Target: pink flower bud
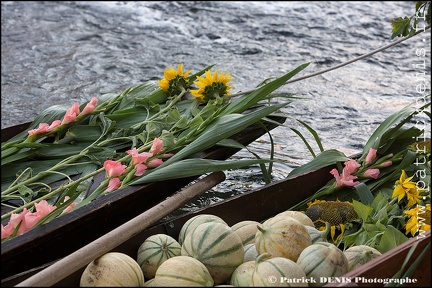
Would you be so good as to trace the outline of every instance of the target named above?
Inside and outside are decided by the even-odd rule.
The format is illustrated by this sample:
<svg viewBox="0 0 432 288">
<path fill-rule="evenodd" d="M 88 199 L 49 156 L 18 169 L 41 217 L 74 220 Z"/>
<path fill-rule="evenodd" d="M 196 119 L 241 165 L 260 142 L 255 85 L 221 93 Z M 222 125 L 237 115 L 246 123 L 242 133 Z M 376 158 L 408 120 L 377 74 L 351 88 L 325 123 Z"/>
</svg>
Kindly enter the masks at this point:
<svg viewBox="0 0 432 288">
<path fill-rule="evenodd" d="M 161 152 L 162 150 L 163 145 L 163 141 L 159 138 L 154 138 L 152 145 L 149 152 L 154 154 L 155 155 Z"/>
<path fill-rule="evenodd" d="M 369 178 L 377 179 L 378 178 L 380 174 L 380 170 L 378 169 L 369 169 L 365 171 L 363 175 L 364 177 Z"/>
<path fill-rule="evenodd" d="M 371 148 L 370 148 L 365 161 L 366 165 L 368 165 L 372 164 L 376 157 L 377 149 Z"/>
<path fill-rule="evenodd" d="M 379 165 L 380 168 L 387 167 L 391 166 L 393 163 L 392 161 L 388 160 L 384 162 Z"/>
<path fill-rule="evenodd" d="M 91 114 L 94 110 L 97 104 L 98 100 L 96 97 L 93 97 L 90 101 L 84 108 L 83 111 L 78 115 L 84 115 Z"/>
<path fill-rule="evenodd" d="M 344 170 L 343 172 L 347 175 L 355 173 L 360 166 L 362 165 L 358 163 L 358 162 L 353 159 L 350 159 L 344 163 L 345 166 L 343 170 Z"/>
<path fill-rule="evenodd" d="M 158 158 L 156 158 L 151 160 L 150 160 L 147 166 L 150 168 L 154 168 L 160 166 L 163 162 L 164 161 Z"/>
</svg>

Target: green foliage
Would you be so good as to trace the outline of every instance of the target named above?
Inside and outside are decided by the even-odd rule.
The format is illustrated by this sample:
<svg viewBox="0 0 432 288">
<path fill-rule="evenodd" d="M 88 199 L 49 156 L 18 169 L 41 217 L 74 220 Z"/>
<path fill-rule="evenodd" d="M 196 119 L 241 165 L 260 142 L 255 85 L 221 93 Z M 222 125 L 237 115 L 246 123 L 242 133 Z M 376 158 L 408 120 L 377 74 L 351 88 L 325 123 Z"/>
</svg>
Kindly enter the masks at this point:
<svg viewBox="0 0 432 288">
<path fill-rule="evenodd" d="M 415 1 L 415 14 L 409 17 L 407 16 L 394 18 L 390 20 L 392 27 L 392 34 L 390 38 L 411 36 L 417 33 L 426 29 L 425 23 L 430 26 L 431 24 L 431 1 Z"/>
</svg>

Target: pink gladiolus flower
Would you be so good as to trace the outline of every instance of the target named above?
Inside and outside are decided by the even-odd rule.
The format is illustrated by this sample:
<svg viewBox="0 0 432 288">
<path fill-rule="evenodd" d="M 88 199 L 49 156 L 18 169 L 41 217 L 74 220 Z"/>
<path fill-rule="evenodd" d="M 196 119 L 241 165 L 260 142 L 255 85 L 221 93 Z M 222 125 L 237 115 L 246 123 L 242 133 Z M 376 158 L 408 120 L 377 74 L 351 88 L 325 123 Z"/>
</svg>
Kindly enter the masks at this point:
<svg viewBox="0 0 432 288">
<path fill-rule="evenodd" d="M 104 191 L 108 192 L 111 192 L 119 188 L 121 184 L 121 180 L 118 178 L 114 178 L 110 179 L 106 190 Z"/>
<path fill-rule="evenodd" d="M 388 167 L 392 165 L 393 164 L 391 160 L 386 160 L 388 161 L 385 161 L 378 166 L 381 168 Z"/>
<path fill-rule="evenodd" d="M 38 222 L 39 218 L 36 213 L 31 213 L 26 209 L 28 208 L 24 208 L 22 212 L 19 214 L 12 213 L 9 224 L 13 227 L 13 231 L 19 224 L 20 226 L 17 232 L 17 236 L 22 234 L 30 229 Z"/>
<path fill-rule="evenodd" d="M 1 223 L 1 239 L 3 239 L 7 238 L 11 235 L 12 235 L 13 232 L 15 228 L 9 223 L 5 226 L 4 227 Z"/>
<path fill-rule="evenodd" d="M 114 178 L 119 176 L 123 174 L 127 167 L 127 166 L 122 164 L 121 162 L 110 160 L 106 160 L 104 163 L 104 167 L 106 171 L 109 178 Z"/>
<path fill-rule="evenodd" d="M 346 186 L 351 187 L 361 183 L 357 181 L 356 182 L 352 181 L 357 179 L 357 176 L 347 174 L 345 168 L 344 168 L 342 173 L 340 176 L 338 170 L 335 168 L 330 171 L 330 172 L 335 178 L 337 187 L 341 187 Z"/>
<path fill-rule="evenodd" d="M 42 217 L 39 216 L 37 212 L 33 212 L 35 213 L 27 213 L 24 218 L 24 220 L 20 227 L 18 232 L 20 232 L 23 228 L 22 233 L 18 233 L 18 235 L 23 233 L 29 230 L 35 226 Z"/>
<path fill-rule="evenodd" d="M 353 159 L 350 159 L 344 163 L 345 166 L 343 170 L 343 173 L 347 175 L 355 173 L 357 170 L 361 165 Z"/>
<path fill-rule="evenodd" d="M 39 134 L 43 134 L 50 131 L 49 128 L 49 124 L 45 123 L 40 123 L 38 127 L 38 128 L 33 129 L 28 131 L 28 136 L 31 136 Z"/>
<path fill-rule="evenodd" d="M 164 158 L 169 158 L 173 156 L 175 154 L 173 153 L 168 153 L 164 154 L 161 156 L 159 157 L 166 159 Z"/>
<path fill-rule="evenodd" d="M 135 148 L 132 149 L 127 151 L 126 152 L 132 156 L 132 164 L 135 166 L 139 164 L 145 163 L 149 157 L 152 157 L 153 155 L 152 153 L 146 152 L 138 153 L 138 150 Z"/>
<path fill-rule="evenodd" d="M 94 110 L 97 104 L 98 100 L 96 97 L 93 97 L 90 101 L 84 108 L 83 111 L 78 115 L 84 115 L 91 114 Z"/>
<path fill-rule="evenodd" d="M 57 127 L 57 126 L 61 125 L 61 120 L 57 120 L 53 121 L 51 125 L 49 127 L 49 131 L 51 131 Z"/>
<path fill-rule="evenodd" d="M 72 108 L 67 110 L 63 119 L 61 123 L 63 125 L 70 123 L 75 121 L 78 114 L 77 114 Z M 78 111 L 79 113 L 79 108 Z"/>
<path fill-rule="evenodd" d="M 365 171 L 363 175 L 364 177 L 369 178 L 377 179 L 378 178 L 380 174 L 380 170 L 378 169 L 369 169 Z"/>
<path fill-rule="evenodd" d="M 365 160 L 366 165 L 368 165 L 372 164 L 376 157 L 377 149 L 371 148 L 370 148 Z"/>
<path fill-rule="evenodd" d="M 161 152 L 162 150 L 163 145 L 163 141 L 159 138 L 154 138 L 152 145 L 149 152 L 154 154 L 155 155 Z"/>
<path fill-rule="evenodd" d="M 164 161 L 158 158 L 156 158 L 151 160 L 150 160 L 147 166 L 150 168 L 154 168 L 160 166 L 163 162 Z"/>
<path fill-rule="evenodd" d="M 143 164 L 138 164 L 135 166 L 136 170 L 136 171 L 134 175 L 136 176 L 140 176 L 144 174 L 144 173 L 147 168 L 147 166 Z"/>
<path fill-rule="evenodd" d="M 33 204 L 35 205 L 37 215 L 41 218 L 47 215 L 55 209 L 56 209 L 56 206 L 53 206 L 49 204 L 46 200 L 42 200 L 38 203 Z"/>
<path fill-rule="evenodd" d="M 28 131 L 29 136 L 31 136 L 39 134 L 43 134 L 49 132 L 50 132 L 55 128 L 61 124 L 61 121 L 59 120 L 54 120 L 51 125 L 49 125 L 46 123 L 40 123 L 38 128 L 34 129 Z"/>
</svg>

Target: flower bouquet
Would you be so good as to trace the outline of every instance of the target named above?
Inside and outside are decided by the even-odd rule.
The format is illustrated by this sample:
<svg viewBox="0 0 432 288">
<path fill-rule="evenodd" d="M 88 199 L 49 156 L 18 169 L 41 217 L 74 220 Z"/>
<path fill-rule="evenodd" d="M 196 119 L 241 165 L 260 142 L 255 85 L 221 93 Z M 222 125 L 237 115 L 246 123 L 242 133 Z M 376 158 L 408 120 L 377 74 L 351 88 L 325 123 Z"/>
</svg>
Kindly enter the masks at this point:
<svg viewBox="0 0 432 288">
<path fill-rule="evenodd" d="M 2 143 L 2 260 L 13 273 L 14 268 L 25 269 L 52 261 L 84 245 L 156 204 L 203 174 L 254 165 L 260 165 L 265 176 L 271 175 L 265 164 L 272 163 L 271 154 L 269 159 L 258 158 L 232 161 L 224 160 L 269 130 L 282 124 L 286 117 L 278 111 L 291 102 L 291 95 L 274 92 L 295 75 L 307 67 L 307 63 L 280 77 L 267 82 L 248 92 L 232 94 L 229 83 L 234 78 L 228 73 L 211 72 L 212 65 L 192 75 L 190 71 L 184 71 L 181 64 L 175 69 L 171 67 L 165 70 L 163 78 L 159 81 L 150 81 L 128 89 L 119 94 L 107 94 L 83 104 L 74 103 L 72 107 L 52 106 L 40 114 L 27 129 Z M 24 264 L 31 254 L 33 259 L 30 263 Z"/>
<path fill-rule="evenodd" d="M 289 176 L 296 175 L 332 164 L 337 166 L 329 172 L 334 178 L 311 196 L 290 208 L 293 210 L 303 210 L 323 232 L 326 237 L 344 250 L 352 246 L 365 245 L 375 248 L 382 253 L 386 252 L 414 237 L 419 237 L 430 228 L 431 214 L 430 202 L 431 154 L 430 125 L 430 94 L 418 101 L 387 118 L 374 132 L 365 145 L 361 154 L 349 157 L 336 150 L 323 150 L 310 162 L 293 170 Z M 319 137 L 316 137 L 318 144 L 322 148 Z M 419 102 L 423 103 L 420 107 L 414 108 Z M 310 146 L 303 136 L 304 141 Z M 313 128 L 307 127 L 313 132 Z"/>
</svg>

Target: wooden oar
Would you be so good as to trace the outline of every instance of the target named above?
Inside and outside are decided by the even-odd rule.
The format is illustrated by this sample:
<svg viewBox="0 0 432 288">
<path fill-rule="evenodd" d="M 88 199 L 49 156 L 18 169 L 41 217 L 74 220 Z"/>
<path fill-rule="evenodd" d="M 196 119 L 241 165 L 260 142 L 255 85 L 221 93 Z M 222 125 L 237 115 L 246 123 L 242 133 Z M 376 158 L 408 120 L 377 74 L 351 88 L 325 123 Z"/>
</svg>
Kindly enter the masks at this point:
<svg viewBox="0 0 432 288">
<path fill-rule="evenodd" d="M 44 287 L 51 286 L 83 267 L 95 259 L 103 255 L 139 233 L 175 210 L 180 208 L 217 184 L 225 180 L 225 174 L 222 172 L 215 172 L 207 176 L 163 201 L 141 214 L 76 251 L 54 263 L 38 273 L 17 284 L 16 286 L 29 286 Z"/>
</svg>

